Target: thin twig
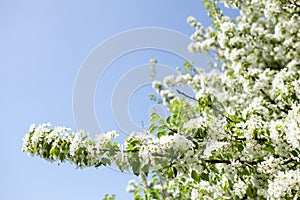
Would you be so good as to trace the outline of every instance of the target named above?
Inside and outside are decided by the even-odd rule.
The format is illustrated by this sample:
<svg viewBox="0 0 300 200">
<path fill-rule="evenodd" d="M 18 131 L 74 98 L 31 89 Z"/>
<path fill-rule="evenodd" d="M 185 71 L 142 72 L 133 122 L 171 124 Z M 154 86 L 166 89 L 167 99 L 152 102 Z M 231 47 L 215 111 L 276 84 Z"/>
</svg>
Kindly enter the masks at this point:
<svg viewBox="0 0 300 200">
<path fill-rule="evenodd" d="M 260 91 L 268 101 L 274 105 L 276 105 L 276 106 L 278 109 L 286 114 L 288 114 L 288 111 L 279 107 L 275 101 L 276 100 L 274 100 L 262 89 L 260 89 Z"/>
<path fill-rule="evenodd" d="M 177 92 L 182 95 L 186 97 L 195 101 L 197 101 L 197 99 L 184 93 L 184 92 L 179 91 L 181 90 L 176 89 Z"/>
</svg>

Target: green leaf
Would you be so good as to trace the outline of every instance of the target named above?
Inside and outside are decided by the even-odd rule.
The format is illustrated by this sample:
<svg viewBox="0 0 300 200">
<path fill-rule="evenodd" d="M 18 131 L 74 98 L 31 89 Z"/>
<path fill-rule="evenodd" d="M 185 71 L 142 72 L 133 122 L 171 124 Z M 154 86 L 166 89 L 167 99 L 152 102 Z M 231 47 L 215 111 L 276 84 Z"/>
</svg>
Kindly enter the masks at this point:
<svg viewBox="0 0 300 200">
<path fill-rule="evenodd" d="M 64 161 L 66 156 L 64 153 L 60 153 L 62 154 L 59 154 L 59 157 L 60 161 Z"/>
<path fill-rule="evenodd" d="M 207 173 L 202 173 L 200 177 L 202 180 L 209 181 L 209 174 Z"/>
<path fill-rule="evenodd" d="M 169 116 L 166 120 L 169 125 L 171 122 L 172 116 Z"/>
<path fill-rule="evenodd" d="M 174 166 L 173 168 L 173 171 L 174 177 L 177 177 L 177 170 Z"/>
<path fill-rule="evenodd" d="M 247 196 L 251 198 L 254 198 L 255 196 L 256 191 L 249 186 L 246 191 Z"/>
<path fill-rule="evenodd" d="M 103 157 L 101 161 L 101 165 L 107 166 L 105 165 L 111 165 L 111 160 L 108 158 Z"/>
<path fill-rule="evenodd" d="M 200 180 L 200 177 L 199 176 L 195 170 L 192 170 L 191 177 L 197 182 L 201 181 Z"/>
<path fill-rule="evenodd" d="M 149 176 L 150 169 L 149 171 L 150 167 L 150 163 L 149 163 L 145 165 L 141 168 L 142 173 L 143 172 L 147 178 L 148 174 Z"/>
<path fill-rule="evenodd" d="M 166 131 L 162 131 L 158 133 L 157 136 L 159 138 L 163 136 L 166 136 L 167 135 Z"/>
<path fill-rule="evenodd" d="M 150 121 L 150 122 L 154 122 L 159 120 L 160 118 L 160 116 L 154 112 L 151 114 Z"/>
<path fill-rule="evenodd" d="M 142 196 L 140 195 L 136 195 L 138 196 L 134 196 L 134 200 L 143 200 Z"/>
<path fill-rule="evenodd" d="M 131 144 L 130 143 L 127 147 L 127 148 L 129 151 L 133 151 L 134 150 L 134 146 Z"/>
<path fill-rule="evenodd" d="M 114 156 L 116 151 L 116 149 L 115 148 L 111 148 L 109 151 L 109 156 Z"/>
<path fill-rule="evenodd" d="M 140 193 L 141 189 L 140 187 L 139 189 L 135 190 L 134 195 L 135 196 L 136 196 Z"/>
<path fill-rule="evenodd" d="M 151 200 L 152 199 L 161 199 L 160 195 L 158 193 L 158 189 L 152 189 L 154 188 L 150 189 Z"/>
<path fill-rule="evenodd" d="M 54 158 L 56 155 L 56 150 L 53 146 L 50 150 L 50 156 L 51 154 Z"/>
<path fill-rule="evenodd" d="M 237 147 L 240 152 L 244 149 L 244 146 L 240 143 L 236 145 L 238 146 Z"/>
<path fill-rule="evenodd" d="M 149 128 L 148 129 L 150 133 L 154 134 L 154 133 L 158 128 L 155 124 L 151 124 Z"/>
<path fill-rule="evenodd" d="M 134 175 L 138 176 L 140 173 L 140 163 L 138 159 L 139 158 L 133 158 L 133 159 L 130 163 L 132 170 L 134 174 Z"/>
<path fill-rule="evenodd" d="M 61 149 L 62 147 L 63 151 L 67 143 L 65 141 L 61 144 Z"/>
</svg>

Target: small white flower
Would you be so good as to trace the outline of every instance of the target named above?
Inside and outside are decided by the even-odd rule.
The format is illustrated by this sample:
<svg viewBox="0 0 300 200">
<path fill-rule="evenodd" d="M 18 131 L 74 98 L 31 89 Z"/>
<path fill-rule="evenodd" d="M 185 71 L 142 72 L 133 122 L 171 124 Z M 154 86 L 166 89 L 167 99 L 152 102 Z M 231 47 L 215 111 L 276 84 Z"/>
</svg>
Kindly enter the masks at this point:
<svg viewBox="0 0 300 200">
<path fill-rule="evenodd" d="M 128 183 L 126 190 L 126 192 L 133 192 L 137 189 L 138 185 L 138 183 L 134 180 L 130 180 Z"/>
<path fill-rule="evenodd" d="M 29 132 L 33 132 L 35 128 L 35 124 L 31 124 L 29 130 Z"/>
<path fill-rule="evenodd" d="M 196 21 L 196 19 L 194 17 L 190 16 L 187 18 L 187 23 L 193 25 Z"/>
</svg>

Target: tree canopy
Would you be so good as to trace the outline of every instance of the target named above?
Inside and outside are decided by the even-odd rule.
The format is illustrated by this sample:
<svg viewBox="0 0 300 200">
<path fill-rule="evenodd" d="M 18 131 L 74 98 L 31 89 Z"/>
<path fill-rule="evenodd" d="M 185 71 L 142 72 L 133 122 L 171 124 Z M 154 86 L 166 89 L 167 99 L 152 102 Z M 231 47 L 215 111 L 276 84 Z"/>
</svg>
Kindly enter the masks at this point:
<svg viewBox="0 0 300 200">
<path fill-rule="evenodd" d="M 50 124 L 32 125 L 25 136 L 22 150 L 33 156 L 39 156 L 49 161 L 69 162 L 80 168 L 89 167 L 116 166 L 122 171 L 130 171 L 140 178 L 140 183 L 130 181 L 127 190 L 134 193 L 135 199 L 300 199 L 300 89 L 300 2 L 295 0 L 204 0 L 209 15 L 213 20 L 212 27 L 205 28 L 191 16 L 187 21 L 195 30 L 188 48 L 192 53 L 205 52 L 212 57 L 211 67 L 214 69 L 210 72 L 204 72 L 200 67 L 187 63 L 179 70 L 178 76 L 166 76 L 163 82 L 153 81 L 153 86 L 162 102 L 167 108 L 170 114 L 165 120 L 154 112 L 150 118 L 151 124 L 147 131 L 131 134 L 122 145 L 113 140 L 119 135 L 114 131 L 98 135 L 94 140 L 84 131 L 72 133 L 66 127 L 51 127 Z M 224 14 L 220 8 L 220 1 L 227 7 L 240 10 L 240 15 L 232 19 Z M 179 87 L 189 85 L 196 95 L 192 96 L 185 93 Z M 107 195 L 104 199 L 112 199 L 115 197 Z"/>
</svg>

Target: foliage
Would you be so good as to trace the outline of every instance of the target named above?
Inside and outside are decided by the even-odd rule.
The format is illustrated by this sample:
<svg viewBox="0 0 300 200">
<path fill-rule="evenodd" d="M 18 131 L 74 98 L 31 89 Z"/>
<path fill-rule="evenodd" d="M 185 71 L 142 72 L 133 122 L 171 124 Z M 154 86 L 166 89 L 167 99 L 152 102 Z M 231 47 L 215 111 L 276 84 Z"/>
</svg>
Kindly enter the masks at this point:
<svg viewBox="0 0 300 200">
<path fill-rule="evenodd" d="M 24 138 L 23 151 L 52 161 L 70 162 L 79 167 L 95 167 L 116 165 L 123 171 L 131 171 L 141 179 L 140 183 L 130 182 L 127 189 L 134 194 L 135 199 L 296 199 L 300 198 L 300 83 L 300 3 L 295 0 L 222 0 L 225 6 L 240 10 L 240 16 L 231 19 L 223 14 L 216 0 L 204 0 L 209 16 L 213 18 L 213 27 L 205 28 L 191 16 L 187 20 L 195 29 L 189 49 L 192 52 L 207 52 L 213 57 L 215 70 L 207 73 L 187 63 L 184 72 L 180 71 L 178 77 L 170 76 L 166 77 L 163 82 L 153 81 L 153 86 L 170 112 L 169 118 L 163 119 L 154 112 L 150 119 L 152 124 L 147 131 L 133 134 L 127 138 L 123 146 L 112 140 L 118 135 L 114 131 L 99 135 L 93 140 L 83 130 L 73 134 L 63 127 L 50 128 L 49 123 L 31 127 L 28 134 Z M 190 96 L 179 90 L 178 87 L 188 85 L 195 91 L 195 96 Z"/>
<path fill-rule="evenodd" d="M 103 199 L 104 200 L 115 200 L 115 195 L 109 195 L 107 193 Z"/>
</svg>

